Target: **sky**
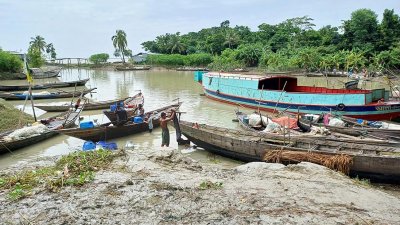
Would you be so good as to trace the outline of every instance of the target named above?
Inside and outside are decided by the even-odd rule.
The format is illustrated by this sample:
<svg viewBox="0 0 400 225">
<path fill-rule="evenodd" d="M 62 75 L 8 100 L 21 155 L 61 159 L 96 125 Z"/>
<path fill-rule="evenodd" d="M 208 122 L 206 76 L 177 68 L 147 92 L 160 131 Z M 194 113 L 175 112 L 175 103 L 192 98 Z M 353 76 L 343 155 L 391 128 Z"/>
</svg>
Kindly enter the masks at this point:
<svg viewBox="0 0 400 225">
<path fill-rule="evenodd" d="M 160 34 L 181 32 L 181 34 L 219 25 L 222 21 L 229 20 L 231 26 L 242 25 L 250 27 L 253 31 L 257 30 L 257 26 L 263 23 L 276 24 L 290 18 L 306 16 L 313 18 L 317 28 L 327 25 L 340 26 L 343 20 L 349 20 L 352 12 L 361 8 L 366 8 L 375 11 L 381 20 L 384 9 L 394 9 L 396 14 L 400 14 L 400 0 L 306 0 L 300 1 L 294 0 L 140 0 L 0 0 L 0 47 L 4 50 L 25 52 L 29 45 L 30 38 L 39 35 L 45 38 L 47 43 L 53 43 L 57 53 L 57 57 L 88 57 L 93 54 L 105 52 L 112 55 L 114 51 L 111 39 L 117 29 L 122 29 L 127 33 L 128 48 L 132 49 L 134 53 L 143 52 L 141 43 L 152 40 Z"/>
</svg>

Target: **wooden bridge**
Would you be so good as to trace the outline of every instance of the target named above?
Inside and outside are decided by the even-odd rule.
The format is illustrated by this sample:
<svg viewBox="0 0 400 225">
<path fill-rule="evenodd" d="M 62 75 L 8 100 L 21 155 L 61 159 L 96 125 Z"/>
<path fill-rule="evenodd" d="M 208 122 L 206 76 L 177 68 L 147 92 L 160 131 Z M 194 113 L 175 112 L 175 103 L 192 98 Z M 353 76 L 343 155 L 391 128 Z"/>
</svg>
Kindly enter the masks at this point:
<svg viewBox="0 0 400 225">
<path fill-rule="evenodd" d="M 89 63 L 89 62 L 88 58 L 57 58 L 59 59 L 47 60 L 47 62 L 51 63 L 65 65 L 63 64 L 69 65 L 73 64 L 77 64 L 78 66 L 82 64 L 82 63 L 85 64 Z"/>
</svg>

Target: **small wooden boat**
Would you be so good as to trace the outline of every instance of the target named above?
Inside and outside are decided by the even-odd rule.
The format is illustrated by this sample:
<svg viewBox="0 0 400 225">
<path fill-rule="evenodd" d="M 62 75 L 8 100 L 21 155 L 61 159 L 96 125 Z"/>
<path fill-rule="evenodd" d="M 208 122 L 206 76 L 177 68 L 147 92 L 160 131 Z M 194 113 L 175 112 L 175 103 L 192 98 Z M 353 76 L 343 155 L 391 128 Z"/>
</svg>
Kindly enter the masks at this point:
<svg viewBox="0 0 400 225">
<path fill-rule="evenodd" d="M 35 90 L 43 89 L 56 88 L 72 87 L 79 86 L 84 86 L 87 82 L 89 79 L 88 77 L 87 79 L 74 81 L 62 82 L 47 83 L 35 85 L 32 86 L 32 89 Z M 29 89 L 29 85 L 0 85 L 0 91 L 7 91 L 5 92 L 14 91 L 24 91 Z"/>
<path fill-rule="evenodd" d="M 391 139 L 387 140 L 377 139 L 373 137 L 367 138 L 362 139 L 348 136 L 346 135 L 357 136 L 342 132 L 338 132 L 334 129 L 330 130 L 329 127 L 326 127 L 332 135 L 326 135 L 310 133 L 308 132 L 310 131 L 304 132 L 305 129 L 311 129 L 310 123 L 305 119 L 301 119 L 300 126 L 305 126 L 305 128 L 300 127 L 296 128 L 285 129 L 285 132 L 276 133 L 260 132 L 266 128 L 263 126 L 251 126 L 249 123 L 245 122 L 245 118 L 248 118 L 248 115 L 240 111 L 236 111 L 237 119 L 241 127 L 248 131 L 250 131 L 262 136 L 269 135 L 274 139 L 278 135 L 284 138 L 283 133 L 289 138 L 306 138 L 317 139 L 320 141 L 327 141 L 327 143 L 331 141 L 336 141 L 344 143 L 357 144 L 368 144 L 391 147 L 390 146 L 396 147 L 400 145 L 400 140 Z M 296 125 L 299 126 L 299 120 L 296 119 Z M 284 127 L 291 127 L 287 125 L 290 122 L 285 123 Z M 269 119 L 273 121 L 273 119 L 267 118 Z M 345 135 L 339 135 L 341 134 L 347 134 Z M 315 126 L 320 126 L 319 124 Z M 276 135 L 272 137 L 271 135 Z"/>
<path fill-rule="evenodd" d="M 135 114 L 140 103 L 143 107 L 144 103 L 144 98 L 142 94 L 143 93 L 138 93 L 138 94 L 124 101 L 124 108 L 127 114 L 127 118 L 133 117 Z M 108 110 L 104 110 L 103 112 L 106 117 L 110 120 L 113 125 L 119 125 L 120 122 L 117 119 L 117 115 L 115 111 Z"/>
<path fill-rule="evenodd" d="M 54 77 L 57 77 L 62 69 L 62 68 L 57 67 L 55 68 L 44 69 L 40 68 L 30 68 L 32 74 L 34 79 L 42 79 Z"/>
<path fill-rule="evenodd" d="M 134 67 L 130 66 L 117 66 L 116 65 L 115 70 L 120 71 L 128 71 L 143 70 L 149 70 L 152 68 L 149 66 L 132 66 Z"/>
<path fill-rule="evenodd" d="M 176 71 L 210 71 L 206 68 L 198 67 L 180 67 L 176 68 Z"/>
<path fill-rule="evenodd" d="M 369 121 L 360 120 L 361 123 L 357 122 L 357 119 L 349 117 L 344 116 L 339 118 L 347 124 L 343 127 L 338 126 L 322 125 L 334 132 L 341 133 L 353 136 L 360 137 L 367 137 L 395 141 L 400 141 L 400 125 L 388 122 L 379 122 L 384 123 L 390 124 L 388 129 L 383 127 L 379 128 L 368 124 Z M 389 127 L 393 124 L 392 128 Z"/>
<path fill-rule="evenodd" d="M 45 119 L 39 121 L 46 126 L 49 130 L 39 134 L 15 140 L 7 140 L 7 136 L 18 129 L 13 130 L 1 133 L 0 136 L 0 154 L 3 153 L 11 152 L 20 148 L 32 145 L 39 142 L 49 138 L 58 134 L 55 130 L 62 128 L 69 128 L 74 126 L 76 121 L 84 107 L 80 107 L 77 111 L 68 111 L 52 117 Z"/>
<path fill-rule="evenodd" d="M 113 126 L 110 122 L 99 125 L 92 128 L 87 128 L 83 129 L 81 128 L 61 129 L 56 131 L 59 133 L 70 136 L 85 140 L 95 141 L 106 141 L 117 138 L 138 133 L 148 131 L 148 123 L 144 122 L 140 123 L 135 123 L 130 120 L 130 121 L 120 126 Z M 147 112 L 146 115 L 149 115 L 156 112 L 158 113 L 165 112 L 171 112 L 172 109 L 178 110 L 181 104 L 182 103 L 171 105 Z M 161 124 L 157 117 L 154 117 L 153 122 L 153 127 L 157 127 Z"/>
<path fill-rule="evenodd" d="M 80 91 L 75 91 L 69 92 L 65 91 L 51 92 L 33 93 L 33 98 L 34 100 L 41 99 L 49 99 L 64 98 L 68 98 L 76 96 L 85 95 L 91 92 L 97 88 L 90 88 L 92 89 L 88 89 Z M 31 97 L 27 92 L 21 93 L 14 93 L 2 92 L 4 93 L 0 93 L 0 98 L 2 98 L 6 100 L 25 100 L 26 98 L 30 99 Z"/>
<path fill-rule="evenodd" d="M 281 155 L 286 152 L 292 152 L 309 156 L 317 154 L 321 156 L 349 156 L 352 160 L 348 163 L 350 175 L 358 175 L 362 177 L 387 179 L 393 182 L 400 182 L 400 157 L 391 155 L 383 155 L 383 153 L 391 154 L 400 152 L 400 148 L 388 147 L 376 145 L 355 144 L 345 143 L 337 141 L 330 141 L 306 138 L 296 138 L 288 139 L 281 136 L 265 134 L 263 137 L 253 132 L 235 130 L 200 124 L 183 121 L 180 121 L 179 125 L 183 135 L 196 145 L 203 148 L 208 151 L 218 154 L 247 162 L 256 161 L 264 161 L 265 157 L 270 154 L 276 152 Z M 292 163 L 300 161 L 293 160 Z M 288 160 L 283 162 L 290 163 Z"/>
<path fill-rule="evenodd" d="M 86 104 L 85 105 L 85 111 L 92 110 L 105 109 L 110 108 L 110 105 L 113 105 L 124 101 L 124 105 L 128 105 L 132 103 L 134 98 L 135 99 L 143 99 L 142 95 L 140 93 L 132 97 L 103 101 L 98 101 L 90 102 L 88 99 Z M 35 104 L 35 107 L 48 112 L 59 112 L 66 111 L 73 107 L 74 106 L 70 104 L 72 103 L 65 103 L 60 105 L 42 104 Z M 137 107 L 132 105 L 132 109 Z M 143 101 L 140 102 L 143 103 Z"/>
</svg>

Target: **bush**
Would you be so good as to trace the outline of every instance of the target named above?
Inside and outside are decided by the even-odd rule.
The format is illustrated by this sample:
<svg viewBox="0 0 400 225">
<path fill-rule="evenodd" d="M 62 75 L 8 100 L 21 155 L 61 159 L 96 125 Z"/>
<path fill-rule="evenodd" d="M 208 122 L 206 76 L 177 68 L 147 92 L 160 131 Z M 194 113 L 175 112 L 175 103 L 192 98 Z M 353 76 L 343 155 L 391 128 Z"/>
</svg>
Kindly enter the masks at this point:
<svg viewBox="0 0 400 225">
<path fill-rule="evenodd" d="M 97 65 L 97 64 L 101 64 L 106 63 L 109 58 L 109 55 L 106 53 L 98 53 L 100 54 L 95 54 L 90 56 L 89 61 Z"/>
<path fill-rule="evenodd" d="M 182 55 L 178 54 L 162 55 L 148 55 L 147 59 L 147 63 L 155 65 L 170 66 L 205 66 L 212 62 L 212 60 L 213 60 L 211 55 L 206 53 L 196 53 L 198 54 Z"/>
<path fill-rule="evenodd" d="M 23 68 L 23 63 L 21 59 L 17 56 L 0 50 L 0 72 L 10 72 L 12 73 L 21 72 Z"/>
<path fill-rule="evenodd" d="M 211 55 L 206 53 L 197 53 L 199 54 L 194 54 L 186 55 L 184 58 L 184 64 L 187 66 L 206 66 L 212 62 L 213 60 Z"/>
<path fill-rule="evenodd" d="M 44 57 L 42 55 L 40 50 L 39 49 L 30 47 L 28 50 L 27 59 L 28 57 L 29 65 L 32 67 L 40 68 L 45 62 Z"/>
</svg>

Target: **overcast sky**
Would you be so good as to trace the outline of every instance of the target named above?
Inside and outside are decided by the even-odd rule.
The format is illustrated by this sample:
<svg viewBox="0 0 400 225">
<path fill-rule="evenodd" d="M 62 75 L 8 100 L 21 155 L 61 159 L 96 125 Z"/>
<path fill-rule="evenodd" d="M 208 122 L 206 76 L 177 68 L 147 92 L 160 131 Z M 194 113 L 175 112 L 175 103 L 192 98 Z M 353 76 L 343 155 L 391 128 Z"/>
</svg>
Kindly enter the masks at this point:
<svg viewBox="0 0 400 225">
<path fill-rule="evenodd" d="M 340 26 L 342 20 L 348 20 L 352 11 L 361 8 L 371 9 L 377 13 L 380 20 L 384 9 L 395 9 L 396 14 L 400 14 L 400 0 L 312 0 L 306 1 L 288 0 L 140 0 L 39 0 L 0 0 L 0 47 L 4 50 L 26 51 L 31 37 L 41 35 L 49 43 L 53 43 L 59 57 L 87 57 L 95 53 L 105 52 L 111 55 L 114 51 L 111 39 L 117 29 L 122 29 L 127 33 L 128 41 L 128 47 L 134 52 L 143 51 L 140 44 L 145 41 L 152 40 L 158 35 L 166 33 L 174 33 L 179 31 L 183 34 L 192 31 L 197 31 L 205 27 L 218 26 L 223 20 L 230 20 L 231 26 L 240 25 L 249 26 L 254 32 L 259 24 L 264 23 L 275 24 L 290 18 L 307 15 L 314 19 L 314 23 L 319 27 L 326 25 Z"/>
</svg>

